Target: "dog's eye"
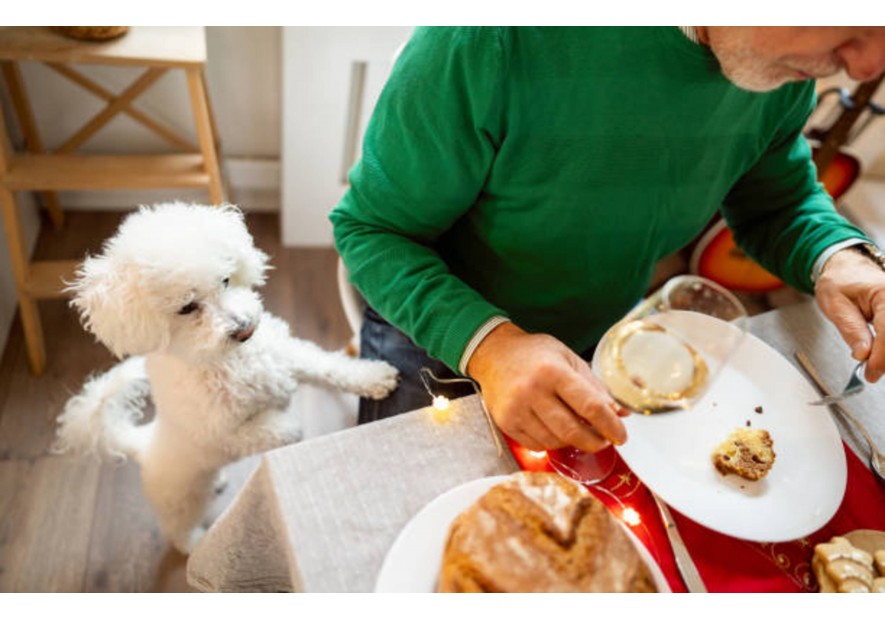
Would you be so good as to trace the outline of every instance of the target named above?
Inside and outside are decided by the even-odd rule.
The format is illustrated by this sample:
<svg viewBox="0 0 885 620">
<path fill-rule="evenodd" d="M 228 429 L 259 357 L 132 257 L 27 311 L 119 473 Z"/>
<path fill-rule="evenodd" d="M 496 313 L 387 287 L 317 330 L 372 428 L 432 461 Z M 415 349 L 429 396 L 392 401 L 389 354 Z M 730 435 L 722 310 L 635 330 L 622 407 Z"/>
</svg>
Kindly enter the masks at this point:
<svg viewBox="0 0 885 620">
<path fill-rule="evenodd" d="M 226 288 L 229 286 L 230 282 L 230 278 L 228 277 L 226 278 L 224 278 L 222 282 L 223 286 Z"/>
<path fill-rule="evenodd" d="M 197 302 L 191 302 L 181 308 L 178 312 L 179 315 L 185 315 L 190 314 L 197 310 L 199 306 L 198 306 Z"/>
</svg>

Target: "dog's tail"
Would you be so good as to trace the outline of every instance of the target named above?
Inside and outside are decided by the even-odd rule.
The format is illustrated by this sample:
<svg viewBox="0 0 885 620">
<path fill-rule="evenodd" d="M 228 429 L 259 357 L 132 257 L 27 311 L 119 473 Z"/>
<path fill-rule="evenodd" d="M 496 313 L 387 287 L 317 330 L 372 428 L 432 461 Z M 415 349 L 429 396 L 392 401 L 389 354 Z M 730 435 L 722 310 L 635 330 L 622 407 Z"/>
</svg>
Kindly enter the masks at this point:
<svg viewBox="0 0 885 620">
<path fill-rule="evenodd" d="M 138 424 L 143 419 L 145 400 L 150 390 L 143 357 L 131 357 L 103 374 L 88 380 L 80 393 L 68 400 L 61 415 L 57 418 L 58 426 L 52 451 L 59 454 L 71 453 L 77 455 L 90 454 L 124 460 L 129 457 L 139 462 L 150 437 L 153 424 Z"/>
</svg>

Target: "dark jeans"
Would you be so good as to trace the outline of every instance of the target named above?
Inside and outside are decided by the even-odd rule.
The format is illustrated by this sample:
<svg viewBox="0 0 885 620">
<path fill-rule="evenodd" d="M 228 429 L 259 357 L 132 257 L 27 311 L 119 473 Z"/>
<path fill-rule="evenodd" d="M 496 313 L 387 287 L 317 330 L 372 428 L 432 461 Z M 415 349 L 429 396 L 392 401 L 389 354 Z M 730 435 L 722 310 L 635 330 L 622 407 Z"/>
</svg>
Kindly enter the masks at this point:
<svg viewBox="0 0 885 620">
<path fill-rule="evenodd" d="M 366 305 L 361 329 L 360 358 L 382 359 L 396 367 L 400 374 L 399 386 L 384 400 L 360 399 L 358 423 L 364 424 L 430 405 L 432 398 L 422 383 L 419 372 L 422 367 L 427 367 L 436 377 L 443 379 L 459 377 L 440 361 L 430 357 L 407 336 L 382 318 L 371 308 Z M 451 399 L 473 394 L 476 390 L 468 383 L 445 384 L 435 382 L 428 377 L 429 384 L 435 395 L 444 395 Z"/>
<path fill-rule="evenodd" d="M 366 305 L 361 331 L 360 358 L 382 359 L 396 367 L 400 373 L 400 382 L 396 390 L 383 400 L 360 399 L 358 423 L 364 424 L 430 405 L 433 399 L 423 385 L 419 374 L 421 367 L 426 367 L 439 379 L 459 377 L 440 361 L 430 357 L 406 335 L 383 319 L 371 308 Z M 450 399 L 475 394 L 474 388 L 468 383 L 447 384 L 434 382 L 429 379 L 430 385 L 435 395 L 444 395 Z M 594 344 L 580 355 L 584 360 L 591 361 L 595 348 Z"/>
</svg>

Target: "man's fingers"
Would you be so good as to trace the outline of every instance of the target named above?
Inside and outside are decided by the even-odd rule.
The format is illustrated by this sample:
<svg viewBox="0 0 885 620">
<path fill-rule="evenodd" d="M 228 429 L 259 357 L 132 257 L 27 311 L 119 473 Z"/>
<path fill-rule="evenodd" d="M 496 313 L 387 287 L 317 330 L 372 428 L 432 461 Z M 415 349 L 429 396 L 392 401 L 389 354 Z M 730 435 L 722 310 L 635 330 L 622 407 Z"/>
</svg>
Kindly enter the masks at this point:
<svg viewBox="0 0 885 620">
<path fill-rule="evenodd" d="M 551 433 L 537 417 L 531 415 L 522 420 L 522 426 L 506 431 L 510 437 L 516 441 L 522 446 L 530 450 L 537 451 L 544 451 L 564 447 L 564 444 Z"/>
<path fill-rule="evenodd" d="M 592 375 L 588 377 L 576 372 L 565 380 L 559 387 L 558 394 L 564 403 L 578 416 L 588 423 L 596 433 L 617 446 L 623 444 L 627 438 L 626 430 L 621 419 L 621 409 Z"/>
<path fill-rule="evenodd" d="M 512 412 L 500 420 L 496 418 L 496 422 L 501 430 L 525 448 L 538 451 L 563 448 L 566 444 L 551 431 L 529 404 L 526 408 L 516 413 Z"/>
<path fill-rule="evenodd" d="M 542 444 L 548 450 L 561 448 L 569 445 L 551 429 L 545 418 L 533 406 L 531 418 L 528 423 L 531 427 L 531 433 L 534 439 Z"/>
<path fill-rule="evenodd" d="M 870 382 L 875 382 L 879 380 L 885 372 L 885 294 L 877 293 L 873 295 L 870 304 L 870 309 L 872 314 L 873 338 L 867 362 L 865 373 L 866 380 Z"/>
<path fill-rule="evenodd" d="M 859 361 L 867 359 L 871 354 L 873 338 L 866 318 L 855 304 L 845 297 L 840 295 L 836 297 L 823 296 L 818 299 L 821 308 L 835 326 L 843 339 L 851 350 L 852 357 Z"/>
<path fill-rule="evenodd" d="M 542 334 L 527 334 L 514 325 L 504 323 L 486 336 L 468 364 L 468 370 L 480 384 L 491 415 L 503 432 L 529 449 L 553 449 L 569 445 L 588 451 L 597 451 L 611 442 L 620 444 L 626 440 L 626 432 L 618 416 L 625 414 L 614 402 L 583 361 L 562 343 L 550 336 Z"/>
<path fill-rule="evenodd" d="M 537 409 L 538 415 L 554 435 L 565 445 L 572 446 L 585 451 L 594 452 L 602 449 L 610 445 L 610 441 L 604 437 L 591 426 L 573 413 L 562 401 L 554 397 L 546 400 L 543 405 Z"/>
</svg>

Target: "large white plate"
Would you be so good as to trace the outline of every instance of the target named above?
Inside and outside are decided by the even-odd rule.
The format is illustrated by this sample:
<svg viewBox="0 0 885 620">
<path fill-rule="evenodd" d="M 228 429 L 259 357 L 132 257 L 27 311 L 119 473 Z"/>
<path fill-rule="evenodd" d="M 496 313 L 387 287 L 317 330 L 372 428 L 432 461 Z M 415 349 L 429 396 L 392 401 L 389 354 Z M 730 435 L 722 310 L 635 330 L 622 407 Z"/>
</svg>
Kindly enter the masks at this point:
<svg viewBox="0 0 885 620">
<path fill-rule="evenodd" d="M 470 481 L 447 491 L 430 502 L 410 520 L 401 532 L 390 549 L 383 563 L 376 582 L 375 592 L 394 592 L 427 593 L 436 591 L 437 581 L 449 527 L 454 519 L 494 485 L 506 480 L 509 476 L 495 476 Z M 647 565 L 659 592 L 671 592 L 665 577 L 647 550 L 628 529 L 623 527 Z"/>
<path fill-rule="evenodd" d="M 827 408 L 807 405 L 820 396 L 800 372 L 781 355 L 753 335 L 748 333 L 731 360 L 711 386 L 707 394 L 690 410 L 648 416 L 635 414 L 624 419 L 628 434 L 627 442 L 617 450 L 635 474 L 650 488 L 680 513 L 711 529 L 738 538 L 762 542 L 779 542 L 798 539 L 815 531 L 827 523 L 840 506 L 847 482 L 847 466 L 840 436 Z M 746 426 L 748 420 L 752 427 L 768 430 L 773 440 L 776 460 L 768 476 L 753 483 L 733 475 L 723 476 L 712 466 L 711 453 L 734 429 Z M 717 326 L 704 316 L 705 337 L 716 338 Z M 762 406 L 761 415 L 754 410 Z"/>
</svg>

